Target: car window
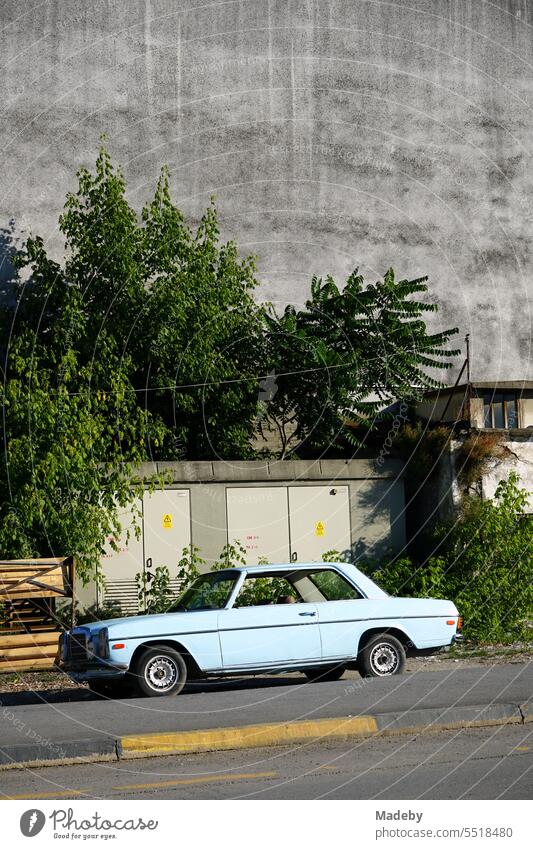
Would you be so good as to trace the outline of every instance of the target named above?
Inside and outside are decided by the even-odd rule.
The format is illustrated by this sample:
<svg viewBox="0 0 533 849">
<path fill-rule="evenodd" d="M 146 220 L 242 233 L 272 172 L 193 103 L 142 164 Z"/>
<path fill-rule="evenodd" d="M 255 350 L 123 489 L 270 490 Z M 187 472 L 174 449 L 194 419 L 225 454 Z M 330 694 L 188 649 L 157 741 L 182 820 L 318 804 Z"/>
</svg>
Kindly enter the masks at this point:
<svg viewBox="0 0 533 849">
<path fill-rule="evenodd" d="M 234 608 L 275 604 L 296 603 L 302 601 L 298 593 L 290 582 L 284 578 L 273 577 L 269 576 L 257 576 L 259 577 L 248 576 L 244 582 L 235 602 Z"/>
<path fill-rule="evenodd" d="M 335 571 L 329 570 L 321 570 L 307 575 L 312 582 L 320 591 L 327 601 L 358 599 L 363 597 L 345 578 Z"/>
<path fill-rule="evenodd" d="M 175 604 L 168 609 L 171 612 L 222 609 L 227 603 L 236 583 L 239 573 L 217 572 L 201 576 L 192 583 Z"/>
</svg>

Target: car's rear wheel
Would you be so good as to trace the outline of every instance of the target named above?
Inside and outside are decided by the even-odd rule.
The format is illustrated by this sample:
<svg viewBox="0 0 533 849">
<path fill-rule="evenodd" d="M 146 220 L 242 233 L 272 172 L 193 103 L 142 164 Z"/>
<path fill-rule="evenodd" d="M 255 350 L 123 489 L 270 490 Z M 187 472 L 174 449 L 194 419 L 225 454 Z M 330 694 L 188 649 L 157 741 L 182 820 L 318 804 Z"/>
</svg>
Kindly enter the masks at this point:
<svg viewBox="0 0 533 849">
<path fill-rule="evenodd" d="M 358 667 L 362 677 L 382 677 L 400 674 L 404 671 L 406 657 L 404 648 L 401 642 L 395 637 L 385 633 L 374 636 L 366 643 L 360 653 L 358 660 Z"/>
<path fill-rule="evenodd" d="M 340 679 L 344 674 L 346 670 L 346 666 L 338 665 L 336 666 L 326 667 L 304 670 L 304 673 L 309 681 L 335 681 Z"/>
<path fill-rule="evenodd" d="M 185 685 L 187 678 L 187 668 L 183 657 L 174 649 L 164 646 L 153 646 L 142 652 L 137 660 L 131 677 L 138 694 L 151 697 L 171 695 L 179 693 Z"/>
</svg>

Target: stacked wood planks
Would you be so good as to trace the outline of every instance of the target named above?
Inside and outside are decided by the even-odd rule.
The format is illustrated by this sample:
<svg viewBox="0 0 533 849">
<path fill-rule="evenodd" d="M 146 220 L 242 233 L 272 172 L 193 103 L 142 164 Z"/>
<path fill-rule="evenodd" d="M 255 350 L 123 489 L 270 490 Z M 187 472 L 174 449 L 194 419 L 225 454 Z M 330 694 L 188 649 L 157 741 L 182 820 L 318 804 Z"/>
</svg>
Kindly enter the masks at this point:
<svg viewBox="0 0 533 849">
<path fill-rule="evenodd" d="M 52 668 L 58 651 L 58 640 L 60 635 L 60 631 L 49 631 L 42 633 L 26 633 L 0 634 L 0 672 L 29 671 Z"/>
<path fill-rule="evenodd" d="M 0 561 L 0 672 L 28 671 L 52 668 L 57 654 L 60 632 L 54 617 L 55 599 L 73 596 L 74 564 L 72 558 L 48 558 L 14 561 Z"/>
</svg>

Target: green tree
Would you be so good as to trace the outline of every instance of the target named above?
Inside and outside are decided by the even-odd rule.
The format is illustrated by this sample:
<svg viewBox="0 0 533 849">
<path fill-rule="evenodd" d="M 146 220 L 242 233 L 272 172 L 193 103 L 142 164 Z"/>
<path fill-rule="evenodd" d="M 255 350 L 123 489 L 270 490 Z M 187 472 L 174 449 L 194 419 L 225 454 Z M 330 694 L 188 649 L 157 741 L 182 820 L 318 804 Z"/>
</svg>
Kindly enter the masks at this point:
<svg viewBox="0 0 533 849">
<path fill-rule="evenodd" d="M 4 301 L 0 307 L 3 383 L 0 389 L 4 448 L 0 469 L 0 547 L 3 557 L 76 553 L 82 577 L 94 577 L 106 537 L 119 535 L 118 510 L 136 496 L 133 468 L 142 460 L 157 458 L 247 455 L 257 404 L 257 381 L 251 379 L 257 367 L 256 341 L 261 329 L 260 310 L 251 297 L 254 281 L 252 259 L 240 259 L 234 243 L 220 244 L 215 209 L 210 207 L 193 235 L 170 199 L 168 176 L 163 170 L 153 199 L 139 219 L 126 198 L 126 181 L 102 147 L 94 173 L 83 167 L 78 173 L 78 190 L 68 195 L 59 227 L 65 238 L 66 259 L 61 265 L 49 258 L 42 238 L 31 237 L 15 263 L 30 276 L 26 283 L 19 279 L 16 303 Z M 192 383 L 188 390 L 172 391 L 164 387 Z M 246 379 L 227 383 L 239 375 Z"/>
<path fill-rule="evenodd" d="M 0 549 L 2 556 L 12 558 L 56 554 L 77 554 L 81 577 L 87 578 L 94 575 L 102 554 L 104 538 L 118 536 L 120 530 L 117 508 L 129 502 L 135 493 L 131 478 L 131 466 L 145 456 L 138 444 L 146 428 L 146 419 L 120 369 L 107 371 L 103 362 L 83 366 L 75 349 L 62 350 L 50 340 L 43 342 L 35 335 L 26 330 L 11 340 L 4 384 L 0 388 L 0 402 L 3 412 L 3 449 L 0 467 L 0 481 L 3 497 L 0 507 Z M 92 388 L 105 380 L 107 393 Z"/>
<path fill-rule="evenodd" d="M 58 264 L 48 255 L 42 238 L 31 237 L 15 262 L 30 278 L 19 282 L 16 303 L 4 301 L 0 307 L 3 383 L 0 389 L 4 446 L 0 470 L 0 545 L 3 557 L 72 553 L 78 555 L 83 576 L 94 576 L 106 536 L 119 536 L 118 509 L 136 496 L 132 469 L 145 459 L 253 457 L 252 438 L 264 419 L 280 429 L 283 457 L 302 447 L 318 452 L 333 441 L 346 418 L 368 421 L 373 412 L 393 397 L 438 384 L 426 371 L 449 366 L 448 338 L 454 331 L 429 335 L 420 315 L 436 308 L 410 297 L 427 291 L 424 280 L 395 282 L 391 270 L 382 282 L 367 287 L 355 271 L 341 293 L 331 279 L 313 279 L 311 297 L 304 311 L 289 307 L 282 316 L 254 301 L 255 275 L 254 258 L 240 256 L 234 242 L 222 243 L 213 204 L 193 231 L 171 199 L 168 172 L 163 168 L 153 198 L 138 217 L 127 198 L 125 178 L 102 146 L 94 170 L 79 169 L 77 191 L 69 194 L 58 225 L 65 239 L 66 259 Z M 272 374 L 272 392 L 262 393 L 260 375 Z M 374 391 L 379 401 L 367 400 Z"/>
<path fill-rule="evenodd" d="M 165 170 L 159 181 L 153 202 L 144 209 L 143 258 L 146 269 L 146 284 L 150 294 L 144 318 L 143 348 L 147 356 L 141 359 L 137 380 L 157 390 L 146 394 L 146 407 L 161 417 L 183 455 L 194 459 L 252 457 L 251 440 L 257 408 L 263 310 L 253 300 L 252 293 L 256 283 L 253 257 L 241 258 L 234 242 L 221 244 L 215 207 L 209 206 L 195 233 L 191 233 L 170 197 L 168 176 Z M 164 454 L 168 457 L 173 447 L 166 442 Z"/>
<path fill-rule="evenodd" d="M 452 367 L 451 358 L 460 353 L 447 345 L 458 328 L 430 334 L 422 315 L 436 311 L 436 305 L 415 297 L 427 294 L 427 278 L 396 281 L 391 268 L 377 284 L 366 284 L 356 268 L 341 291 L 330 276 L 325 279 L 312 278 L 311 297 L 302 311 L 289 306 L 280 317 L 272 307 L 266 315 L 265 361 L 276 388 L 265 407 L 261 427 L 270 426 L 279 431 L 283 456 L 302 447 L 316 451 L 335 442 L 341 433 L 350 439 L 350 433 L 343 425 L 356 422 L 363 428 L 371 428 L 379 411 L 388 404 L 402 398 L 412 401 L 421 397 L 426 389 L 442 386 L 434 372 Z"/>
</svg>

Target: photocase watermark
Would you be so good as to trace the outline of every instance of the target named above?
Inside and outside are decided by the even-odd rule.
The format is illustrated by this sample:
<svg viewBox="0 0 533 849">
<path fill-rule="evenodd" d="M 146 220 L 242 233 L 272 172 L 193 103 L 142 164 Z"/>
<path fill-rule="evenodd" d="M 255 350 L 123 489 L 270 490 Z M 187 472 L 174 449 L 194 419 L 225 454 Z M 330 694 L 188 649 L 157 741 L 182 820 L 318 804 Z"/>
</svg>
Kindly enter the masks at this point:
<svg viewBox="0 0 533 849">
<path fill-rule="evenodd" d="M 381 469 L 387 458 L 390 455 L 394 441 L 400 428 L 409 418 L 408 414 L 409 406 L 405 399 L 401 401 L 398 412 L 394 415 L 392 423 L 378 455 L 374 460 L 374 464 L 377 470 Z"/>
<path fill-rule="evenodd" d="M 23 813 L 20 819 L 20 830 L 25 837 L 33 837 L 39 834 L 45 825 L 46 819 L 45 815 L 40 809 L 30 809 Z"/>
<path fill-rule="evenodd" d="M 52 752 L 60 759 L 66 757 L 66 751 L 60 746 L 54 743 L 48 738 L 40 734 L 33 728 L 15 715 L 15 713 L 6 707 L 3 707 L 1 716 L 6 722 L 10 722 L 25 739 L 45 748 Z"/>
<path fill-rule="evenodd" d="M 145 820 L 141 817 L 121 818 L 113 819 L 107 818 L 96 811 L 88 817 L 75 815 L 73 808 L 63 809 L 54 809 L 47 817 L 42 810 L 33 808 L 24 812 L 20 819 L 20 831 L 26 837 L 33 837 L 38 835 L 44 828 L 48 819 L 54 833 L 54 837 L 83 840 L 90 838 L 99 838 L 105 840 L 116 838 L 121 832 L 146 831 L 155 831 L 159 825 L 159 821 L 153 819 Z"/>
<path fill-rule="evenodd" d="M 361 677 L 358 679 L 354 679 L 349 685 L 344 688 L 344 695 L 347 696 L 351 695 L 361 690 L 365 687 L 366 683 L 366 678 Z"/>
</svg>

